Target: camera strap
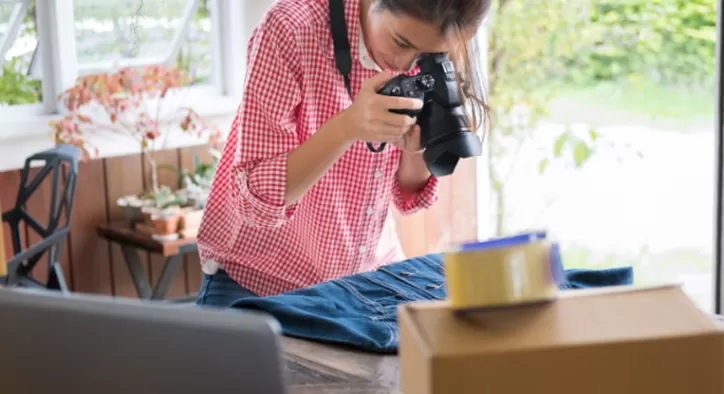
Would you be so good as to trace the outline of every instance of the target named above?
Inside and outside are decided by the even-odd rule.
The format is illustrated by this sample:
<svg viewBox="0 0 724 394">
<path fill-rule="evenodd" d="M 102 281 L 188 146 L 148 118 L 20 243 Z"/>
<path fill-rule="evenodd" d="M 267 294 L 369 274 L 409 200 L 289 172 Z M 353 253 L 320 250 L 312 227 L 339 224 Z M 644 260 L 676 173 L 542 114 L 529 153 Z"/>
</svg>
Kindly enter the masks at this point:
<svg viewBox="0 0 724 394">
<path fill-rule="evenodd" d="M 352 68 L 352 61 L 350 45 L 347 30 L 346 20 L 344 8 L 344 0 L 329 0 L 330 27 L 333 41 L 335 62 L 338 70 L 343 77 L 345 82 L 346 88 L 351 99 L 353 99 L 350 78 L 349 76 Z M 371 143 L 367 142 L 367 145 L 370 150 L 377 153 L 384 150 L 386 143 L 380 144 L 379 148 L 375 148 Z"/>
<path fill-rule="evenodd" d="M 351 51 L 348 37 L 345 14 L 344 7 L 344 0 L 329 0 L 329 4 L 331 31 L 333 40 L 334 52 L 336 66 L 338 70 L 344 78 L 346 87 L 350 98 L 352 98 L 351 84 L 349 74 L 351 73 L 352 65 Z"/>
</svg>

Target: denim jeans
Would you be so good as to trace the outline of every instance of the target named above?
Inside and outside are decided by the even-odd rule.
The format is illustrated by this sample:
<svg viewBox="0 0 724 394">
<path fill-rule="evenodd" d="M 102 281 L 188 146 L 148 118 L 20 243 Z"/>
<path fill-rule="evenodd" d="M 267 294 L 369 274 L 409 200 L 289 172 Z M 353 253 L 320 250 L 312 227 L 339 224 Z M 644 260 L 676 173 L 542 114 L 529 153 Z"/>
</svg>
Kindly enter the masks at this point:
<svg viewBox="0 0 724 394">
<path fill-rule="evenodd" d="M 254 293 L 240 285 L 235 281 L 223 270 L 219 270 L 213 275 L 204 274 L 201 288 L 197 297 L 196 304 L 204 307 L 227 308 L 231 306 L 235 300 L 247 297 L 257 297 Z"/>
<path fill-rule="evenodd" d="M 397 308 L 399 304 L 412 301 L 441 300 L 446 298 L 442 254 L 431 254 L 384 266 L 373 272 L 356 274 L 285 293 L 267 297 L 248 297 L 240 286 L 220 280 L 218 286 L 214 286 L 215 278 L 210 281 L 205 299 L 207 303 L 225 307 L 259 310 L 268 313 L 278 320 L 285 335 L 304 339 L 349 346 L 362 350 L 381 353 L 396 353 L 399 341 L 397 322 Z M 634 281 L 631 267 L 600 270 L 563 270 L 559 264 L 559 271 L 563 277 L 557 280 L 562 290 L 630 284 Z"/>
</svg>

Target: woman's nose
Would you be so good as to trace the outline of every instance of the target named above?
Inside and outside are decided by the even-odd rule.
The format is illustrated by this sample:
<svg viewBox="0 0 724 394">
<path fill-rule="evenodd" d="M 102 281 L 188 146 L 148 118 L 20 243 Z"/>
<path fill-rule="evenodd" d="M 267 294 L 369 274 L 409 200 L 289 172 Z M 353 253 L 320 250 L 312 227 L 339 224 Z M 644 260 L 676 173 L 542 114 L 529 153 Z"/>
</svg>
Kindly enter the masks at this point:
<svg viewBox="0 0 724 394">
<path fill-rule="evenodd" d="M 401 55 L 395 58 L 395 66 L 397 69 L 405 71 L 413 67 L 414 63 L 418 57 L 416 52 L 411 54 L 407 54 Z"/>
</svg>

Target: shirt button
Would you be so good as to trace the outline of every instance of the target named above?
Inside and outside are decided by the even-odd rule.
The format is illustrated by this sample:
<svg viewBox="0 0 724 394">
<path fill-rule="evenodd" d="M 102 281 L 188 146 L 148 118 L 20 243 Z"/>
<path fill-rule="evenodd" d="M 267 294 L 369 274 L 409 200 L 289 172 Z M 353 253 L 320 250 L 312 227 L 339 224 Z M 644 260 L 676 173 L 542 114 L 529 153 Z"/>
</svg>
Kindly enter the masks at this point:
<svg viewBox="0 0 724 394">
<path fill-rule="evenodd" d="M 374 213 L 374 209 L 372 208 L 368 208 L 367 213 L 369 215 L 373 215 Z"/>
<path fill-rule="evenodd" d="M 382 177 L 382 173 L 381 171 L 377 171 L 374 173 L 374 177 L 379 179 L 380 178 Z"/>
<path fill-rule="evenodd" d="M 365 246 L 361 246 L 359 249 L 360 253 L 364 254 L 366 252 L 366 248 Z"/>
</svg>

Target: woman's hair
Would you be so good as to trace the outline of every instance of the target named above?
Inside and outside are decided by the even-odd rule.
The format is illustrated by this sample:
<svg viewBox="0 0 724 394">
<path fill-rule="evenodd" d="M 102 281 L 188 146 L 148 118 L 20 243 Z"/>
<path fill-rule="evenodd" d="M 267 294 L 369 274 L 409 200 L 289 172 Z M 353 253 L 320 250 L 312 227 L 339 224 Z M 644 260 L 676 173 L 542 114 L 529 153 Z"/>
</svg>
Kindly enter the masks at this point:
<svg viewBox="0 0 724 394">
<path fill-rule="evenodd" d="M 473 132 L 483 125 L 483 118 L 490 120 L 480 60 L 480 54 L 476 38 L 471 39 L 468 43 L 463 35 L 468 28 L 476 29 L 481 25 L 491 6 L 492 0 L 374 0 L 375 6 L 378 10 L 386 10 L 396 14 L 405 15 L 420 20 L 438 25 L 442 34 L 453 34 L 459 38 L 458 44 L 456 53 L 450 55 L 458 73 L 458 82 L 463 105 L 471 109 L 472 120 L 470 125 Z"/>
</svg>

